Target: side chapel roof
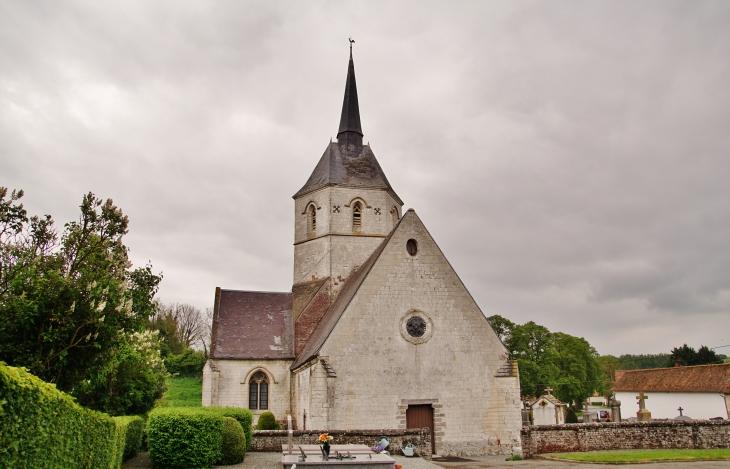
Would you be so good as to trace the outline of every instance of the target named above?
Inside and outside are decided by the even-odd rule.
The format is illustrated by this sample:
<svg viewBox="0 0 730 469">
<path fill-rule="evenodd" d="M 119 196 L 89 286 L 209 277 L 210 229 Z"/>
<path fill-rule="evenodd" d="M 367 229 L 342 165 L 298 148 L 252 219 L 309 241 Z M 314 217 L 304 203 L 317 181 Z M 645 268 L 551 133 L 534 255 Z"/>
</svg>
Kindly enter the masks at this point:
<svg viewBox="0 0 730 469">
<path fill-rule="evenodd" d="M 210 357 L 218 359 L 294 359 L 292 312 L 292 292 L 261 292 L 217 289 L 214 310 L 214 318 L 211 342 Z"/>
<path fill-rule="evenodd" d="M 621 373 L 617 372 L 617 378 L 612 391 L 632 391 L 677 392 L 705 392 L 730 393 L 730 363 L 722 364 L 691 366 L 636 370 L 626 370 Z"/>
</svg>

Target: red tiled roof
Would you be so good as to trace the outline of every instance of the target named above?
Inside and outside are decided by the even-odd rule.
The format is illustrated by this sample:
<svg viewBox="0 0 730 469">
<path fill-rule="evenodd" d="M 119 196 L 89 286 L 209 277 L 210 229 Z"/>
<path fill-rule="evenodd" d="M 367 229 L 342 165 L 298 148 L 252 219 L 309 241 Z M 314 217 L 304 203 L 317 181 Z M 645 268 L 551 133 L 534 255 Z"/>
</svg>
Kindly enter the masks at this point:
<svg viewBox="0 0 730 469">
<path fill-rule="evenodd" d="M 288 292 L 258 292 L 217 289 L 210 354 L 211 358 L 226 359 L 294 359 L 292 313 L 292 294 Z"/>
<path fill-rule="evenodd" d="M 627 370 L 618 376 L 612 391 L 643 391 L 666 392 L 709 392 L 730 393 L 730 364 L 719 364 L 715 365 L 688 366 L 637 370 Z"/>
</svg>

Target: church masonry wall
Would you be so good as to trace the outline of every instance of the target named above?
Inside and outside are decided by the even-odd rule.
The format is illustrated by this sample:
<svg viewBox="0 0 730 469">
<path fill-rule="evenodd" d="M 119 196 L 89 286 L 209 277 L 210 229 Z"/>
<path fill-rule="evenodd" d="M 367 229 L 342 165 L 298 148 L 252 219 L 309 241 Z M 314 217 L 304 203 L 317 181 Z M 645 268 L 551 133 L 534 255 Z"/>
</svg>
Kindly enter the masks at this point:
<svg viewBox="0 0 730 469">
<path fill-rule="evenodd" d="M 414 214 L 411 220 L 405 220 L 363 284 L 320 352 L 327 356 L 337 375 L 332 406 L 334 429 L 406 428 L 402 402 L 433 403 L 435 422 L 436 453 L 461 455 L 495 453 L 511 454 L 512 446 L 520 446 L 519 433 L 521 422 L 518 378 L 494 378 L 495 373 L 507 360 L 507 351 L 491 329 L 484 316 Z M 433 335 L 424 343 L 415 346 L 402 337 L 400 330 L 403 316 L 414 310 L 421 311 L 432 323 Z M 414 237 L 419 244 L 419 253 L 413 258 L 406 252 L 406 240 Z"/>
<path fill-rule="evenodd" d="M 294 284 L 319 278 L 330 277 L 334 298 L 354 269 L 363 263 L 384 239 L 398 221 L 391 215 L 391 210 L 401 213 L 401 205 L 387 190 L 332 186 L 323 188 L 303 196 L 295 200 L 295 223 Z M 316 229 L 312 235 L 309 230 L 309 216 L 307 208 L 311 203 L 318 207 Z M 359 231 L 353 228 L 353 207 L 358 200 L 362 207 L 361 225 Z"/>
<path fill-rule="evenodd" d="M 278 421 L 285 419 L 287 414 L 291 412 L 290 399 L 290 367 L 293 362 L 292 360 L 234 360 L 210 359 L 204 369 L 204 375 L 218 374 L 218 379 L 204 379 L 204 383 L 213 383 L 203 388 L 203 406 L 224 406 L 248 408 L 249 404 L 249 389 L 247 380 L 255 370 L 262 369 L 269 377 L 269 409 L 252 409 L 255 424 L 260 414 L 267 410 L 273 413 Z M 217 390 L 213 387 L 217 383 Z"/>
</svg>

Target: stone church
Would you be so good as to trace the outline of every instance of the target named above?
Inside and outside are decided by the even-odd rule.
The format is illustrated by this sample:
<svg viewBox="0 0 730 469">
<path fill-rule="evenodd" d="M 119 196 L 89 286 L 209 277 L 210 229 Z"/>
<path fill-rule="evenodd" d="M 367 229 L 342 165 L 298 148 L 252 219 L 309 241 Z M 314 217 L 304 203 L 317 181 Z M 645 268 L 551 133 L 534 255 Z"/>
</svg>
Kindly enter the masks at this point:
<svg viewBox="0 0 730 469">
<path fill-rule="evenodd" d="M 363 143 L 353 59 L 351 51 L 337 142 L 330 142 L 307 181 L 294 197 L 294 255 L 293 284 L 291 292 L 258 292 L 216 288 L 210 356 L 203 373 L 203 405 L 247 407 L 257 416 L 268 409 L 281 421 L 290 413 L 298 430 L 406 429 L 430 426 L 436 454 L 462 454 L 511 453 L 512 446 L 520 446 L 521 406 L 517 368 L 482 312 L 413 208 L 402 214 L 403 203 L 389 183 L 369 144 Z"/>
</svg>

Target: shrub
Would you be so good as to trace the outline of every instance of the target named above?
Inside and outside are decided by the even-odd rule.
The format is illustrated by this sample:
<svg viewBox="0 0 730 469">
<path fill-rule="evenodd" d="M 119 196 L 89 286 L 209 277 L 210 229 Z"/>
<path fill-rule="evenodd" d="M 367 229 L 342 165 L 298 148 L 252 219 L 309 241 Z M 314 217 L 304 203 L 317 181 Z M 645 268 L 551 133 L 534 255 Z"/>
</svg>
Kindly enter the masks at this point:
<svg viewBox="0 0 730 469">
<path fill-rule="evenodd" d="M 246 450 L 246 438 L 242 427 L 239 422 L 232 418 L 228 417 L 224 417 L 222 435 L 222 439 L 221 458 L 217 464 L 228 465 L 238 464 L 244 461 Z"/>
<path fill-rule="evenodd" d="M 144 419 L 138 416 L 126 416 L 122 417 L 114 417 L 115 420 L 122 425 L 124 437 L 123 458 L 125 460 L 139 453 L 142 449 L 145 422 Z"/>
<path fill-rule="evenodd" d="M 565 421 L 565 423 L 579 423 L 577 416 L 573 408 L 572 407 L 568 409 Z"/>
<path fill-rule="evenodd" d="M 210 407 L 204 407 L 203 410 L 210 412 L 216 413 L 224 417 L 231 417 L 238 421 L 241 425 L 246 436 L 246 448 L 249 449 L 251 445 L 253 428 L 252 429 L 253 415 L 249 409 L 229 407 L 218 407 L 212 406 Z"/>
<path fill-rule="evenodd" d="M 150 460 L 156 465 L 169 468 L 211 468 L 221 457 L 223 415 L 219 412 L 211 412 L 204 409 L 188 408 L 157 408 L 150 413 L 147 428 L 148 447 Z"/>
<path fill-rule="evenodd" d="M 281 428 L 280 424 L 276 420 L 274 414 L 270 412 L 263 412 L 259 417 L 256 428 L 258 430 L 280 430 Z"/>
<path fill-rule="evenodd" d="M 54 385 L 44 382 L 24 369 L 7 366 L 0 361 L 0 440 L 0 467 L 43 469 L 81 468 L 86 469 L 118 469 L 121 463 L 124 433 L 121 425 L 106 414 L 86 409 L 76 404 L 70 396 L 56 389 Z"/>
</svg>

